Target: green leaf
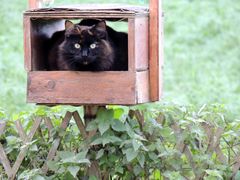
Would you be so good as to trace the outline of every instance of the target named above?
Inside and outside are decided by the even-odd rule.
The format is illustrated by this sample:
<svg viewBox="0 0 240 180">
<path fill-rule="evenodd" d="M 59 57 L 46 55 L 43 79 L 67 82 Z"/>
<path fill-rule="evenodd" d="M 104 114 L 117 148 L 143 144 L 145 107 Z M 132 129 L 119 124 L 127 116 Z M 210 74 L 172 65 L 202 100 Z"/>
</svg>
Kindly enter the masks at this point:
<svg viewBox="0 0 240 180">
<path fill-rule="evenodd" d="M 106 136 L 102 138 L 102 142 L 103 146 L 104 146 L 109 143 L 114 143 L 123 141 L 121 139 L 115 136 L 111 136 L 109 135 L 107 136 Z"/>
<path fill-rule="evenodd" d="M 89 178 L 89 180 L 98 180 L 96 177 L 91 175 Z"/>
<path fill-rule="evenodd" d="M 97 112 L 98 128 L 102 136 L 110 127 L 110 125 L 113 118 L 113 110 L 108 110 L 106 109 L 102 108 Z"/>
<path fill-rule="evenodd" d="M 221 179 L 223 179 L 221 172 L 217 170 L 206 170 L 206 173 L 210 176 L 217 177 Z"/>
<path fill-rule="evenodd" d="M 139 163 L 142 168 L 144 168 L 145 158 L 145 156 L 141 153 L 140 153 L 137 158 Z"/>
<path fill-rule="evenodd" d="M 53 171 L 55 172 L 59 169 L 59 165 L 54 161 L 47 161 L 48 168 Z"/>
<path fill-rule="evenodd" d="M 112 125 L 111 126 L 113 129 L 114 130 L 118 132 L 121 132 L 126 131 L 126 127 L 125 127 L 124 123 L 119 120 L 116 120 L 116 119 L 112 121 Z"/>
<path fill-rule="evenodd" d="M 68 172 L 64 175 L 63 179 L 70 180 L 75 180 L 75 179 L 70 172 L 66 171 Z"/>
<path fill-rule="evenodd" d="M 95 145 L 102 144 L 102 138 L 98 138 L 94 140 L 91 144 L 91 145 Z"/>
<path fill-rule="evenodd" d="M 33 177 L 33 180 L 45 180 L 45 178 L 39 175 L 37 175 Z"/>
<path fill-rule="evenodd" d="M 59 151 L 58 153 L 57 151 L 57 155 L 62 159 L 65 159 L 70 158 L 75 156 L 75 153 L 68 151 Z"/>
<path fill-rule="evenodd" d="M 86 155 L 88 151 L 83 151 L 75 155 L 74 153 L 68 152 L 61 152 L 60 155 L 62 163 L 71 163 L 82 164 L 86 164 L 84 163 L 90 164 L 90 162 L 86 157 Z M 70 156 L 67 156 L 68 155 Z"/>
<path fill-rule="evenodd" d="M 139 165 L 135 165 L 133 169 L 134 175 L 137 176 L 140 174 L 142 169 L 141 168 Z"/>
<path fill-rule="evenodd" d="M 240 179 L 240 170 L 238 170 L 238 172 L 236 174 L 234 179 L 236 179 L 236 180 Z"/>
<path fill-rule="evenodd" d="M 140 148 L 140 147 L 142 144 L 143 143 L 138 140 L 134 139 L 132 140 L 132 144 L 135 152 L 136 151 Z"/>
<path fill-rule="evenodd" d="M 67 170 L 71 173 L 72 176 L 76 178 L 76 176 L 78 172 L 80 169 L 80 167 L 78 166 L 69 166 L 68 168 L 67 166 Z"/>
<path fill-rule="evenodd" d="M 89 122 L 86 128 L 86 131 L 92 131 L 96 129 L 97 129 L 98 125 L 97 126 L 97 121 L 93 121 Z"/>
<path fill-rule="evenodd" d="M 105 131 L 106 132 L 110 127 L 110 121 L 103 119 L 102 119 L 99 121 L 98 128 L 100 132 L 102 136 L 103 135 Z"/>
<path fill-rule="evenodd" d="M 96 160 L 97 159 L 101 158 L 104 154 L 104 149 L 102 149 L 98 151 L 96 156 Z"/>
<path fill-rule="evenodd" d="M 118 166 L 116 169 L 117 172 L 123 174 L 124 170 L 121 166 Z"/>
<path fill-rule="evenodd" d="M 126 157 L 128 162 L 130 162 L 137 157 L 138 153 L 137 151 L 134 151 L 134 149 L 130 148 L 126 150 Z"/>
<path fill-rule="evenodd" d="M 114 109 L 114 118 L 116 119 L 120 119 L 124 112 L 124 109 L 120 108 L 116 109 Z"/>
</svg>

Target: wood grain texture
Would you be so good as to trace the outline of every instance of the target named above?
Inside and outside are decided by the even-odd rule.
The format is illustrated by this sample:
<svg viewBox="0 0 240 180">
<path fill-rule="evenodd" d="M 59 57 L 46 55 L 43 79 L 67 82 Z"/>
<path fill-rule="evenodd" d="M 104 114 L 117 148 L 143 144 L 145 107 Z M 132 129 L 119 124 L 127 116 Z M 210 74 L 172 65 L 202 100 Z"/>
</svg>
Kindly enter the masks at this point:
<svg viewBox="0 0 240 180">
<path fill-rule="evenodd" d="M 163 93 L 163 74 L 164 58 L 164 15 L 162 7 L 162 1 L 160 1 L 159 4 L 159 99 L 160 99 Z"/>
<path fill-rule="evenodd" d="M 151 101 L 158 101 L 160 98 L 160 79 L 159 74 L 160 76 L 160 70 L 159 65 L 160 67 L 159 60 L 159 6 L 160 2 L 157 0 L 150 0 L 150 22 L 149 27 L 150 31 L 149 42 L 149 50 L 150 50 L 149 54 L 150 58 L 149 60 L 150 78 L 150 97 Z"/>
<path fill-rule="evenodd" d="M 150 91 L 149 86 L 150 88 L 149 83 L 149 71 L 147 70 L 145 71 L 137 72 L 136 82 L 137 90 L 137 97 L 138 103 L 144 103 L 149 102 L 149 93 Z"/>
<path fill-rule="evenodd" d="M 28 0 L 28 4 L 29 4 L 28 8 L 31 9 L 39 8 L 41 5 L 41 1 L 39 0 Z"/>
<path fill-rule="evenodd" d="M 53 71 L 49 72 L 45 71 L 34 71 L 28 73 L 28 102 L 47 104 L 113 104 L 136 104 L 136 99 L 135 74 L 128 72 L 100 72 L 96 73 L 92 72 L 80 72 L 58 71 Z"/>
<path fill-rule="evenodd" d="M 130 72 L 134 72 L 136 71 L 135 64 L 135 19 L 133 18 L 129 18 L 128 21 L 128 71 Z"/>
<path fill-rule="evenodd" d="M 31 60 L 32 60 L 31 42 L 31 31 L 30 18 L 28 17 L 24 17 L 23 21 L 24 35 L 24 66 L 26 71 L 28 72 L 32 70 Z"/>
<path fill-rule="evenodd" d="M 135 20 L 134 28 L 134 32 L 135 38 L 134 37 L 135 51 L 135 58 L 136 64 L 135 62 L 136 70 L 139 71 L 140 71 L 148 69 L 149 51 L 149 24 L 148 17 L 136 17 Z"/>
</svg>

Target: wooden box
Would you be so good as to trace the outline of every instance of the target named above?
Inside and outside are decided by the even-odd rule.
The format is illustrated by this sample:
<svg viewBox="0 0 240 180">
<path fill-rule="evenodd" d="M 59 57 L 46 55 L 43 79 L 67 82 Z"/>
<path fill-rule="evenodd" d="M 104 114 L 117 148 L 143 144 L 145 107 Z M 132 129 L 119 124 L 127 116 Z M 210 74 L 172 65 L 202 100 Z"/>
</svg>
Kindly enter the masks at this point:
<svg viewBox="0 0 240 180">
<path fill-rule="evenodd" d="M 48 9 L 33 9 L 29 10 L 24 13 L 24 38 L 25 60 L 25 68 L 28 74 L 27 91 L 27 101 L 31 103 L 44 104 L 50 105 L 63 104 L 77 105 L 92 104 L 102 105 L 111 104 L 132 105 L 141 103 L 157 101 L 161 95 L 161 69 L 162 61 L 159 55 L 159 37 L 162 35 L 159 32 L 159 15 L 158 7 L 150 6 L 150 11 L 155 12 L 150 16 L 149 9 L 129 6 L 120 6 L 116 7 L 110 6 L 82 6 L 67 7 Z M 92 72 L 70 71 L 47 71 L 45 66 L 46 54 L 44 50 L 46 42 L 55 31 L 62 30 L 65 19 L 84 19 L 91 18 L 103 19 L 113 21 L 125 20 L 128 25 L 128 71 L 112 71 Z M 162 44 L 160 44 L 160 49 L 162 49 Z"/>
</svg>

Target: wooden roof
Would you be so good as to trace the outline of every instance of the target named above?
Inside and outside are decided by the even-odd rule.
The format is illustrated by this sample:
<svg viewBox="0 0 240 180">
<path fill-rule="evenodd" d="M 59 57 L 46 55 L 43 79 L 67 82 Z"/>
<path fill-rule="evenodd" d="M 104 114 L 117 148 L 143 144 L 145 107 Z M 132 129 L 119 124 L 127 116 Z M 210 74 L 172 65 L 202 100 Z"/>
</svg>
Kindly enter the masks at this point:
<svg viewBox="0 0 240 180">
<path fill-rule="evenodd" d="M 137 16 L 147 16 L 149 15 L 149 11 L 148 7 L 142 6 L 137 6 L 118 4 L 77 4 L 79 5 L 60 6 L 52 8 L 45 8 L 33 9 L 25 11 L 24 14 L 25 16 L 38 17 L 51 17 L 55 18 L 60 17 L 64 18 L 65 17 L 88 17 L 101 17 L 118 18 Z"/>
</svg>

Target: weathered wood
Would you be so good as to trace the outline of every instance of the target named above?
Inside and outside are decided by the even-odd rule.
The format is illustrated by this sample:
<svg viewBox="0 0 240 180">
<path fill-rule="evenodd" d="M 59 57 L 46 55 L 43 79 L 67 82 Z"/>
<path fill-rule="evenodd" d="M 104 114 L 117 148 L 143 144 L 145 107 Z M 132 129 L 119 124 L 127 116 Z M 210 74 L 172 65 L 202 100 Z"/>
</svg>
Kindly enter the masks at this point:
<svg viewBox="0 0 240 180">
<path fill-rule="evenodd" d="M 159 59 L 159 9 L 161 1 L 162 0 L 150 0 L 150 19 L 149 30 L 150 34 L 149 39 L 149 59 L 150 79 L 150 97 L 151 101 L 158 101 L 160 98 L 160 89 L 161 77 L 159 76 L 162 76 L 161 71 Z"/>
<path fill-rule="evenodd" d="M 84 114 L 85 126 L 86 128 L 88 124 L 96 118 L 97 112 L 99 108 L 99 106 L 90 105 L 86 105 L 85 107 L 84 105 Z M 87 170 L 87 174 L 90 178 L 90 176 L 94 176 L 98 179 L 102 179 L 102 177 L 98 162 L 93 160 L 91 160 L 91 164 L 89 168 Z M 88 133 L 88 138 L 91 138 L 96 132 L 96 130 L 94 130 Z"/>
<path fill-rule="evenodd" d="M 11 177 L 12 171 L 12 169 L 9 161 L 3 147 L 1 143 L 0 144 L 0 161 L 2 164 L 5 170 L 5 174 L 6 173 L 8 177 Z"/>
<path fill-rule="evenodd" d="M 136 91 L 137 95 L 137 103 L 144 103 L 149 102 L 150 97 L 148 96 L 150 96 L 149 91 L 150 93 L 149 84 L 149 71 L 147 70 L 145 71 L 137 72 L 136 75 L 136 79 L 137 93 Z"/>
<path fill-rule="evenodd" d="M 20 121 L 21 120 L 17 120 L 16 122 L 15 120 L 15 123 L 18 133 L 20 137 L 24 144 L 25 143 L 26 143 L 28 138 L 24 130 Z"/>
<path fill-rule="evenodd" d="M 47 118 L 44 118 L 45 125 L 47 126 L 48 130 L 48 134 L 49 140 L 52 136 L 51 130 L 53 129 L 53 125 L 50 118 L 49 117 L 45 117 Z"/>
<path fill-rule="evenodd" d="M 32 54 L 31 47 L 32 49 L 31 42 L 31 31 L 30 18 L 24 16 L 23 22 L 24 40 L 24 66 L 26 71 L 28 72 L 32 70 L 32 64 L 31 66 L 32 58 L 31 60 Z"/>
<path fill-rule="evenodd" d="M 136 17 L 134 21 L 134 31 L 133 35 L 136 36 L 133 38 L 135 39 L 130 41 L 134 41 L 134 46 L 135 46 L 134 50 L 135 58 L 135 62 L 136 70 L 139 71 L 147 70 L 149 67 L 149 62 L 148 64 L 149 58 L 149 22 L 148 17 Z"/>
<path fill-rule="evenodd" d="M 43 166 L 42 168 L 42 172 L 45 174 L 47 173 L 48 169 L 47 161 L 49 161 L 53 159 L 56 153 L 58 148 L 61 141 L 61 138 L 59 137 L 57 137 L 54 141 L 52 146 L 48 154 L 46 161 Z M 67 112 L 61 124 L 61 129 L 64 130 L 67 128 L 70 121 L 72 117 L 72 113 L 68 112 Z"/>
<path fill-rule="evenodd" d="M 78 112 L 76 111 L 74 112 L 73 113 L 73 117 L 76 123 L 78 128 L 84 139 L 88 138 L 87 137 L 87 134 L 85 129 L 86 129 L 85 125 L 84 125 L 82 120 L 81 117 L 80 117 Z"/>
<path fill-rule="evenodd" d="M 34 72 L 28 72 L 28 102 L 43 103 L 62 104 L 60 103 L 79 104 L 136 104 L 136 97 L 135 74 L 128 72 L 100 72 L 96 73 L 92 72 L 54 71 L 49 72 L 39 71 Z"/>
<path fill-rule="evenodd" d="M 135 54 L 135 31 L 134 27 L 135 23 L 135 19 L 133 18 L 128 18 L 128 71 L 130 72 L 134 72 L 136 71 L 135 64 L 135 59 L 136 61 Z"/>
<path fill-rule="evenodd" d="M 28 0 L 29 8 L 29 9 L 33 9 L 41 7 L 41 0 Z"/>
</svg>

